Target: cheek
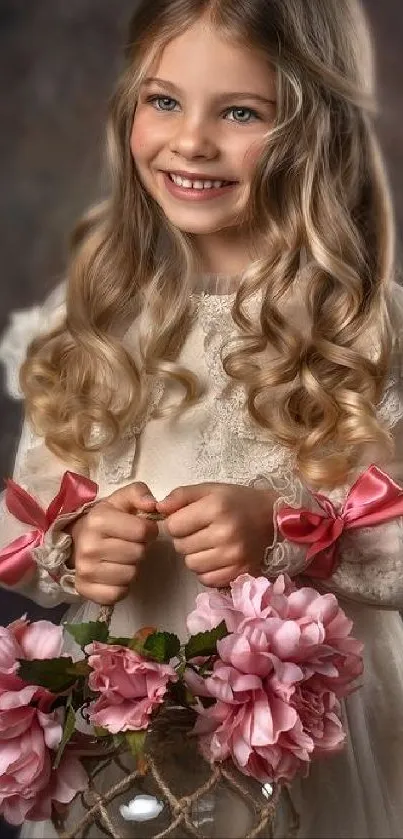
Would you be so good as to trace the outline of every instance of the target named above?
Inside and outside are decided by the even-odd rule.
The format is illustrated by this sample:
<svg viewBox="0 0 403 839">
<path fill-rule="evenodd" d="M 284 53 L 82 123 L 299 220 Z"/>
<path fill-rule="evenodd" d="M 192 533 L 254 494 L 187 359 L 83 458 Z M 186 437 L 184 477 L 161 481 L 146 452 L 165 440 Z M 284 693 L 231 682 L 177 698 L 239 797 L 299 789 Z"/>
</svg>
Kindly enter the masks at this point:
<svg viewBox="0 0 403 839">
<path fill-rule="evenodd" d="M 162 121 L 156 120 L 152 112 L 145 111 L 140 110 L 134 117 L 131 135 L 130 144 L 131 151 L 135 162 L 140 163 L 148 162 L 158 155 L 161 150 L 163 150 L 169 138 L 166 130 L 162 124 Z"/>
<path fill-rule="evenodd" d="M 143 119 L 140 117 L 135 117 L 133 123 L 130 141 L 130 146 L 133 157 L 135 161 L 141 161 L 147 154 L 149 143 L 149 133 Z"/>
<path fill-rule="evenodd" d="M 230 142 L 226 144 L 226 152 L 228 159 L 232 161 L 234 171 L 238 172 L 241 180 L 250 179 L 265 146 L 266 138 L 262 133 L 251 135 L 245 131 L 245 136 L 241 137 L 231 138 Z"/>
<path fill-rule="evenodd" d="M 264 138 L 258 138 L 247 146 L 244 150 L 243 162 L 243 166 L 250 176 L 252 174 L 260 158 L 265 147 L 265 142 Z"/>
</svg>

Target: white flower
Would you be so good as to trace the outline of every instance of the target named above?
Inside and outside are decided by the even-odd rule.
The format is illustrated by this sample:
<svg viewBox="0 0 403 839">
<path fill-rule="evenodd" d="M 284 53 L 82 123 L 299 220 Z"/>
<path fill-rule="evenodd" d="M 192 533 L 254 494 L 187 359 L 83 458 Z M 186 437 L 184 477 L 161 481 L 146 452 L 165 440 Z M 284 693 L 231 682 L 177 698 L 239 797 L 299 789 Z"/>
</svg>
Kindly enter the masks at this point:
<svg viewBox="0 0 403 839">
<path fill-rule="evenodd" d="M 128 805 L 121 805 L 119 809 L 122 816 L 125 820 L 130 821 L 142 822 L 156 818 L 162 811 L 164 807 L 163 803 L 153 796 L 147 795 L 138 795 L 130 801 Z"/>
</svg>

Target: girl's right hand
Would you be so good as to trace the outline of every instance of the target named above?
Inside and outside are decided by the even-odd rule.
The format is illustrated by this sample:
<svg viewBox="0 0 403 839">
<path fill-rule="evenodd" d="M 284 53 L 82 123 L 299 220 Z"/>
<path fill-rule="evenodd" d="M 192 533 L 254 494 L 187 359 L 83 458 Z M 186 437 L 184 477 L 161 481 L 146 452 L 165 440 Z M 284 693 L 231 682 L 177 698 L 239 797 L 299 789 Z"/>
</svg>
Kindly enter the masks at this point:
<svg viewBox="0 0 403 839">
<path fill-rule="evenodd" d="M 75 567 L 76 574 L 75 585 L 77 592 L 85 598 L 101 605 L 112 605 L 127 596 L 130 586 L 138 572 L 138 563 L 144 559 L 147 546 L 158 537 L 158 522 L 136 516 L 136 511 L 156 512 L 156 502 L 147 485 L 141 482 L 135 482 L 120 489 L 98 502 L 70 526 L 69 531 L 73 541 L 73 549 L 71 565 Z"/>
</svg>

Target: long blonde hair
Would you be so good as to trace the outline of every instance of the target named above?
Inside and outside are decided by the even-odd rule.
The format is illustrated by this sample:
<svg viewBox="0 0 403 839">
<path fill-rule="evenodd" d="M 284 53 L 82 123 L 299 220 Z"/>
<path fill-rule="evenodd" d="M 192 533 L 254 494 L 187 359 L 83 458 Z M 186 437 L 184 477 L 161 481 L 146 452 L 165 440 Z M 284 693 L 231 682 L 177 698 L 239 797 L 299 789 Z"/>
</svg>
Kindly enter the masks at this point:
<svg viewBox="0 0 403 839">
<path fill-rule="evenodd" d="M 73 235 L 67 287 L 67 312 L 63 324 L 33 341 L 20 374 L 27 414 L 55 455 L 79 468 L 95 462 L 100 452 L 135 425 L 147 405 L 151 377 L 181 382 L 184 397 L 175 410 L 180 412 L 200 397 L 201 389 L 196 376 L 175 361 L 192 322 L 190 294 L 194 255 L 190 237 L 174 228 L 140 182 L 130 150 L 130 135 L 139 89 L 149 66 L 167 43 L 204 15 L 225 38 L 262 50 L 277 70 L 278 109 L 276 120 L 256 168 L 246 220 L 264 245 L 265 258 L 255 259 L 242 278 L 232 312 L 240 337 L 227 349 L 222 362 L 229 377 L 246 384 L 248 412 L 273 440 L 295 451 L 297 467 L 311 486 L 333 486 L 344 481 L 367 443 L 391 447 L 390 435 L 379 421 L 376 410 L 391 362 L 392 332 L 387 306 L 388 291 L 394 275 L 394 224 L 388 183 L 374 127 L 374 80 L 372 46 L 367 23 L 357 0 L 154 0 L 143 0 L 131 21 L 125 68 L 112 100 L 107 130 L 110 194 L 79 223 Z M 282 315 L 282 303 L 297 284 L 304 284 L 312 331 L 305 338 Z M 138 317 L 139 352 L 130 354 L 122 345 L 123 328 Z M 262 294 L 261 318 L 254 322 L 246 314 L 246 301 L 260 289 Z M 364 344 L 370 333 L 378 350 L 376 359 L 369 357 Z M 288 385 L 273 412 L 272 389 L 280 385 Z M 103 430 L 102 442 L 90 442 L 94 422 Z M 305 267 L 300 267 L 301 251 L 306 254 Z M 264 363 L 265 351 L 270 349 L 270 362 Z"/>
</svg>

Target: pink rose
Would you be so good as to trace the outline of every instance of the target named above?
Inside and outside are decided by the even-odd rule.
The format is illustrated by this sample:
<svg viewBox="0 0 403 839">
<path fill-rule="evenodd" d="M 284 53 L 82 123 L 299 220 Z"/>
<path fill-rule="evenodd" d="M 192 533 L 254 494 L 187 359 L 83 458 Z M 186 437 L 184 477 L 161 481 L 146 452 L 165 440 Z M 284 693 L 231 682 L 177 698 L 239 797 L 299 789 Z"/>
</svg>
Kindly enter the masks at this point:
<svg viewBox="0 0 403 839">
<path fill-rule="evenodd" d="M 62 723 L 63 713 L 60 709 L 47 714 L 33 707 L 18 704 L 19 694 L 15 694 L 14 707 L 9 696 L 8 707 L 0 715 L 0 813 L 12 824 L 21 824 L 25 819 L 38 820 L 50 818 L 51 814 L 52 801 L 67 803 L 71 801 L 78 790 L 84 789 L 87 783 L 87 776 L 80 762 L 66 752 L 57 770 L 52 770 L 53 760 L 62 735 Z"/>
<path fill-rule="evenodd" d="M 52 802 L 69 803 L 79 789 L 86 788 L 87 776 L 80 762 L 66 751 L 57 771 L 51 769 L 62 734 L 63 710 L 49 711 L 55 698 L 53 694 L 41 686 L 26 684 L 18 673 L 20 659 L 32 660 L 59 657 L 62 649 L 63 628 L 46 621 L 29 623 L 24 617 L 5 627 L 0 627 L 0 813 L 12 824 L 21 824 L 25 819 L 38 820 L 50 818 Z"/>
<path fill-rule="evenodd" d="M 0 673 L 13 673 L 18 667 L 17 657 L 29 660 L 53 658 L 61 655 L 63 640 L 63 628 L 45 620 L 30 623 L 24 616 L 5 627 L 0 627 Z"/>
<path fill-rule="evenodd" d="M 61 656 L 63 640 L 63 628 L 47 621 L 39 621 L 30 623 L 23 617 L 4 627 L 0 627 L 0 710 L 2 707 L 1 700 L 5 701 L 4 693 L 23 691 L 20 700 L 21 705 L 26 705 L 33 698 L 40 702 L 41 709 L 46 710 L 45 705 L 54 700 L 53 694 L 39 686 L 27 686 L 18 674 L 19 666 L 19 659 L 31 660 L 36 659 L 42 660 Z"/>
<path fill-rule="evenodd" d="M 92 670 L 89 676 L 90 689 L 102 695 L 90 706 L 90 720 L 92 724 L 106 728 L 112 733 L 123 731 L 144 729 L 148 727 L 151 714 L 163 701 L 169 681 L 177 681 L 178 677 L 173 667 L 150 660 L 123 646 L 103 644 L 95 641 L 85 649 L 89 654 L 88 662 Z"/>
</svg>

